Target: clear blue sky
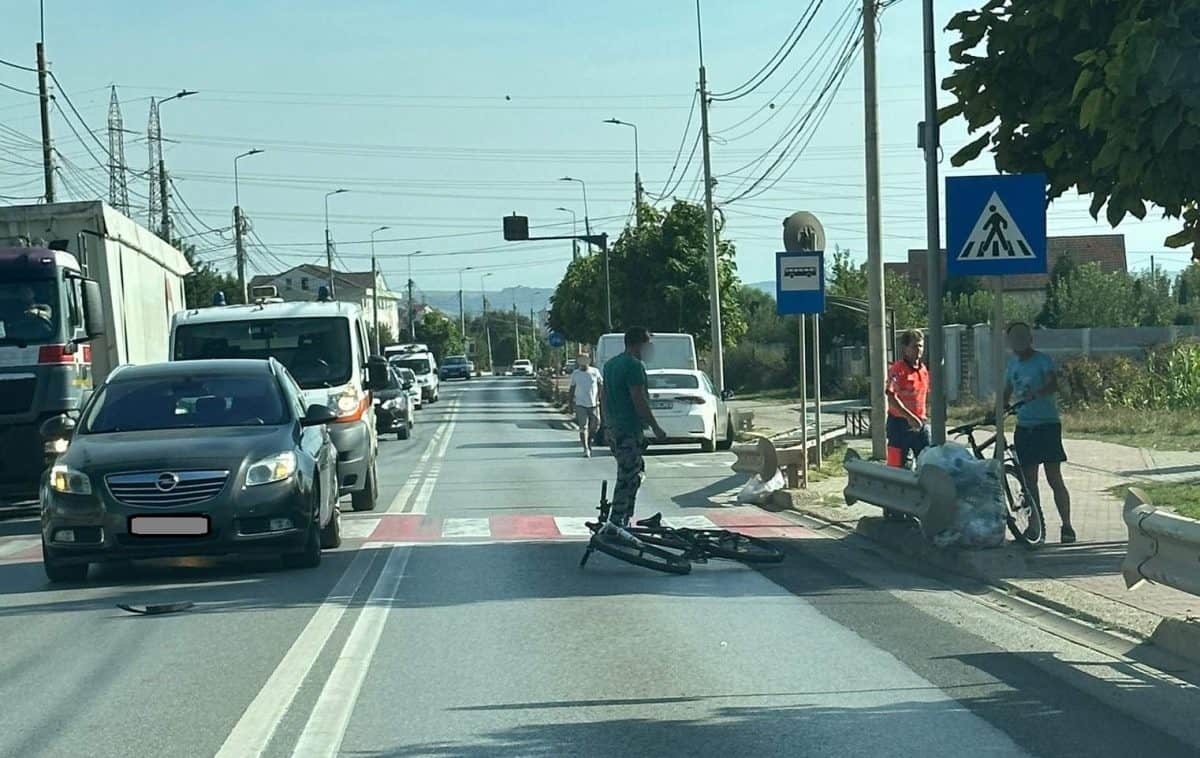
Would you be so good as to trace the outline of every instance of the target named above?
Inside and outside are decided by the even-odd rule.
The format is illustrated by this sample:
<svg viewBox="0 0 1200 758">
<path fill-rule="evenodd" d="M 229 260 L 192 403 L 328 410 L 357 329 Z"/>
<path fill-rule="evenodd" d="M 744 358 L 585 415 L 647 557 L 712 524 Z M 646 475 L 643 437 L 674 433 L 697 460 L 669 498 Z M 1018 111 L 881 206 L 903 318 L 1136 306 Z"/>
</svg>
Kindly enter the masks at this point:
<svg viewBox="0 0 1200 758">
<path fill-rule="evenodd" d="M 488 289 L 514 285 L 554 286 L 570 257 L 570 243 L 502 244 L 499 216 L 518 210 L 538 225 L 570 223 L 558 205 L 584 213 L 579 185 L 555 181 L 564 174 L 586 179 L 593 230 L 618 234 L 632 206 L 632 130 L 601 123 L 612 116 L 639 124 L 643 183 L 648 193 L 662 193 L 681 141 L 698 77 L 693 0 L 583 2 L 576 0 L 521 0 L 430 3 L 407 0 L 287 0 L 87 3 L 46 0 L 46 44 L 53 71 L 103 143 L 109 84 L 118 86 L 127 134 L 126 159 L 132 170 L 145 170 L 148 99 L 188 88 L 201 94 L 162 106 L 167 165 L 182 197 L 208 227 L 228 228 L 233 201 L 232 158 L 253 146 L 267 151 L 239 162 L 241 201 L 272 258 L 257 246 L 251 249 L 252 269 L 269 272 L 285 262 L 322 261 L 323 193 L 342 186 L 353 191 L 331 199 L 331 223 L 342 261 L 350 268 L 367 269 L 369 231 L 386 224 L 377 247 L 385 273 L 397 288 L 408 272 L 403 253 L 425 251 L 412 260 L 415 281 L 422 290 L 456 289 L 460 267 L 474 266 L 465 283 L 474 290 L 482 270 L 493 270 Z M 865 255 L 861 57 L 856 57 L 840 91 L 802 156 L 769 193 L 725 208 L 744 281 L 770 280 L 783 215 L 810 209 L 824 220 L 830 242 Z M 910 247 L 924 247 L 923 161 L 914 144 L 921 114 L 920 2 L 903 0 L 881 17 L 880 81 L 885 257 L 901 261 Z M 823 68 L 831 58 L 821 40 L 839 41 L 837 21 L 857 1 L 826 1 L 794 54 L 758 93 L 712 108 L 718 201 L 732 196 L 752 168 L 743 168 L 778 139 L 789 122 L 808 107 L 816 76 L 785 106 L 792 88 L 776 94 L 810 54 Z M 780 0 L 708 2 L 704 6 L 705 53 L 711 87 L 716 93 L 738 86 L 767 60 L 808 5 Z M 39 149 L 8 131 L 0 134 L 0 196 L 40 194 Z M 89 184 L 107 191 L 107 175 L 55 111 L 54 143 L 68 158 L 61 195 L 87 196 Z M 32 66 L 39 25 L 37 0 L 8 0 L 0 58 Z M 1187 253 L 1164 251 L 1160 243 L 1174 225 L 1159 220 L 1123 226 L 1133 268 L 1146 268 L 1152 251 L 1161 266 L 1182 267 Z M 38 135 L 37 100 L 0 87 L 0 124 L 32 138 Z M 1070 197 L 1051 208 L 1050 234 L 1107 232 L 1087 214 L 1088 199 Z M 206 257 L 231 267 L 230 235 L 194 237 Z M 674 195 L 700 198 L 698 155 Z M 34 75 L 0 66 L 0 83 L 35 90 Z M 942 135 L 948 156 L 966 137 L 957 124 Z M 146 181 L 132 181 L 133 205 L 145 205 Z M 943 21 L 970 2 L 938 2 Z M 200 231 L 201 222 L 177 210 L 184 231 Z M 990 163 L 979 160 L 964 173 L 987 173 Z M 943 36 L 939 76 L 948 73 Z"/>
</svg>

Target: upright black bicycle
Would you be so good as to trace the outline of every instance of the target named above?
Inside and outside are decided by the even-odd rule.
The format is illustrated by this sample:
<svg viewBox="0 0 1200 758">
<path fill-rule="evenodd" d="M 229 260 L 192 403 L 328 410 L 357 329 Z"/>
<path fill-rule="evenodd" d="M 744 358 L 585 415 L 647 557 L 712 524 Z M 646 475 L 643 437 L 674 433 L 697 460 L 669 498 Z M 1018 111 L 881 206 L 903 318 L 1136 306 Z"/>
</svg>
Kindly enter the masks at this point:
<svg viewBox="0 0 1200 758">
<path fill-rule="evenodd" d="M 728 559 L 751 564 L 780 563 L 784 557 L 783 551 L 761 539 L 726 530 L 714 530 L 670 527 L 663 524 L 661 513 L 639 521 L 636 525 L 620 528 L 608 527 L 611 506 L 607 499 L 607 480 L 602 485 L 598 520 L 586 524 L 593 534 L 579 565 L 584 567 L 594 549 L 631 564 L 668 573 L 689 574 L 693 562 L 704 563 L 710 558 Z"/>
<path fill-rule="evenodd" d="M 1029 486 L 1015 449 L 1007 443 L 1007 438 L 1004 444 L 1004 477 L 1003 482 L 1007 505 L 1005 517 L 1009 530 L 1016 540 L 1030 546 L 1038 546 L 1045 541 L 1045 519 L 1039 500 Z M 998 431 L 982 441 L 977 441 L 975 435 L 979 427 L 997 427 L 995 417 L 991 414 L 983 419 L 948 430 L 948 434 L 956 436 L 966 436 L 974 456 L 982 461 L 988 459 L 987 451 L 994 447 L 999 436 Z M 1017 402 L 1005 408 L 1005 416 L 1013 416 L 1024 402 Z"/>
</svg>

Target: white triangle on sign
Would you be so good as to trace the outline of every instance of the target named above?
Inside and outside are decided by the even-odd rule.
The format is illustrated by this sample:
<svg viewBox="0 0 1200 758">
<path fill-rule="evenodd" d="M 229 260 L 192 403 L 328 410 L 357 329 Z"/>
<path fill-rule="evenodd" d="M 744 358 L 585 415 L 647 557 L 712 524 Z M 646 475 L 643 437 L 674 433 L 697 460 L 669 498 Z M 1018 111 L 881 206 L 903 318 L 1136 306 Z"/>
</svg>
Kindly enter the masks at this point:
<svg viewBox="0 0 1200 758">
<path fill-rule="evenodd" d="M 998 194 L 993 192 L 962 249 L 955 260 L 1022 259 L 1036 258 L 1024 236 Z"/>
</svg>

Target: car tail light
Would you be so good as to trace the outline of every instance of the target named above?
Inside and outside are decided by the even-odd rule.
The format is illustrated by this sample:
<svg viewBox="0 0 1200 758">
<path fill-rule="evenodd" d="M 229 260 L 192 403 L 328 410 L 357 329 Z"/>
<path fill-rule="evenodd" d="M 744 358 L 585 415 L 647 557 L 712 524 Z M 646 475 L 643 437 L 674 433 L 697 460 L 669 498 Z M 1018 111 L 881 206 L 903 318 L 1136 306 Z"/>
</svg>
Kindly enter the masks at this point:
<svg viewBox="0 0 1200 758">
<path fill-rule="evenodd" d="M 676 401 L 687 404 L 702 405 L 707 401 L 704 398 L 695 396 L 680 396 L 675 398 Z"/>
<path fill-rule="evenodd" d="M 67 352 L 67 345 L 63 344 L 56 344 L 52 345 L 44 345 L 39 348 L 38 364 L 69 364 L 75 362 L 74 354 Z"/>
</svg>

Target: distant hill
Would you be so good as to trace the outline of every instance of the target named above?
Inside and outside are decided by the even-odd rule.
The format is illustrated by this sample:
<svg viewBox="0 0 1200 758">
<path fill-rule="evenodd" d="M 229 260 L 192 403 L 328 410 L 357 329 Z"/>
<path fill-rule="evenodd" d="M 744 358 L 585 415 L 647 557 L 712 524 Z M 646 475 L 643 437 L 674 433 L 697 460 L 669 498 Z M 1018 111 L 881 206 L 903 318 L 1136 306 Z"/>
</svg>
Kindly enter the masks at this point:
<svg viewBox="0 0 1200 758">
<path fill-rule="evenodd" d="M 759 290 L 773 297 L 776 295 L 776 282 L 772 281 L 765 281 L 766 282 L 743 283 L 748 287 Z"/>
<path fill-rule="evenodd" d="M 531 308 L 536 312 L 548 309 L 553 288 L 533 288 L 521 286 L 505 288 L 498 291 L 488 291 L 487 296 L 489 309 L 502 309 L 511 310 L 515 302 L 519 311 L 527 317 Z M 458 290 L 448 291 L 431 290 L 418 292 L 416 298 L 418 302 L 422 301 L 445 313 L 457 314 L 459 310 Z M 482 298 L 479 289 L 464 290 L 463 297 L 465 309 L 468 315 L 479 314 L 482 310 Z"/>
</svg>

